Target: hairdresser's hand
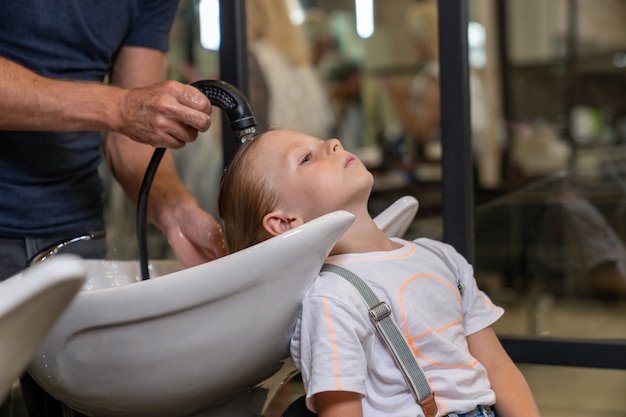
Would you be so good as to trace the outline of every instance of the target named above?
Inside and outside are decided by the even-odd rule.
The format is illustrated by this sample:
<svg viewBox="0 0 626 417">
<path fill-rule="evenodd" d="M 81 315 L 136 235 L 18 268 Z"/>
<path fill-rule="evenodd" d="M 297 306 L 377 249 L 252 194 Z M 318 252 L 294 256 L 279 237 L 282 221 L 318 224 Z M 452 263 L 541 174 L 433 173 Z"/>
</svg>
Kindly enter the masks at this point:
<svg viewBox="0 0 626 417">
<path fill-rule="evenodd" d="M 172 212 L 171 226 L 167 227 L 164 231 L 169 243 L 182 266 L 186 268 L 201 264 L 216 259 L 225 255 L 226 253 L 225 245 L 221 229 L 213 217 L 197 206 L 188 206 L 183 208 L 178 208 Z"/>
<path fill-rule="evenodd" d="M 212 107 L 207 97 L 195 87 L 170 80 L 147 87 L 121 90 L 122 96 L 119 104 L 115 109 L 116 113 L 114 119 L 113 130 L 123 134 L 138 142 L 148 144 L 156 147 L 179 148 L 196 139 L 199 131 L 205 131 L 210 127 L 211 121 L 210 116 Z"/>
</svg>

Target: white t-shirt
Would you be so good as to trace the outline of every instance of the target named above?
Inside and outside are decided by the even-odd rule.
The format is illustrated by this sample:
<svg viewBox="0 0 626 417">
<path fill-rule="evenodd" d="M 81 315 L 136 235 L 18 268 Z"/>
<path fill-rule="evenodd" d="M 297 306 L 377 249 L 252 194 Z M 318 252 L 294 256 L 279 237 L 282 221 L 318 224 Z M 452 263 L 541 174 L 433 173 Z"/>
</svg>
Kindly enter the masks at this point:
<svg viewBox="0 0 626 417">
<path fill-rule="evenodd" d="M 476 285 L 472 267 L 449 245 L 428 239 L 419 239 L 415 241 L 435 249 L 445 256 L 456 271 L 454 275 L 439 257 L 423 247 L 401 239 L 393 239 L 404 246 L 394 251 L 334 256 L 328 259 L 328 263 L 340 265 L 359 275 L 382 301 L 386 301 L 391 307 L 393 318 L 407 338 L 435 393 L 440 415 L 456 412 L 466 412 L 480 405 L 494 405 L 495 399 L 485 369 L 468 351 L 466 336 L 488 327 L 503 314 L 503 309 L 494 305 Z M 424 416 L 421 408 L 415 401 L 401 372 L 368 315 L 367 306 L 359 292 L 347 281 L 335 274 L 323 272 L 314 282 L 304 298 L 302 310 L 291 343 L 291 353 L 295 365 L 301 371 L 309 407 L 315 411 L 314 394 L 325 391 L 350 391 L 362 394 L 363 416 L 409 417 Z M 462 296 L 456 284 L 462 285 Z"/>
</svg>

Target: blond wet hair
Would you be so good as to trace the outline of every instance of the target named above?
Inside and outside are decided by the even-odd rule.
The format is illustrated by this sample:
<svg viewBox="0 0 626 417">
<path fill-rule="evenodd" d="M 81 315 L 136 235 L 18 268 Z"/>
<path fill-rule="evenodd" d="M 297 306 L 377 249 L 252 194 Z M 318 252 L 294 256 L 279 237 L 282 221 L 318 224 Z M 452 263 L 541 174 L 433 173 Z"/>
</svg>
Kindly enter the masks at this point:
<svg viewBox="0 0 626 417">
<path fill-rule="evenodd" d="M 221 220 L 228 253 L 233 253 L 268 239 L 273 236 L 263 228 L 263 219 L 265 215 L 273 211 L 280 204 L 279 193 L 271 187 L 271 182 L 267 177 L 267 173 L 260 169 L 254 156 L 256 150 L 263 141 L 263 134 L 259 134 L 253 139 L 239 146 L 225 170 L 220 183 L 218 198 L 218 210 Z"/>
</svg>

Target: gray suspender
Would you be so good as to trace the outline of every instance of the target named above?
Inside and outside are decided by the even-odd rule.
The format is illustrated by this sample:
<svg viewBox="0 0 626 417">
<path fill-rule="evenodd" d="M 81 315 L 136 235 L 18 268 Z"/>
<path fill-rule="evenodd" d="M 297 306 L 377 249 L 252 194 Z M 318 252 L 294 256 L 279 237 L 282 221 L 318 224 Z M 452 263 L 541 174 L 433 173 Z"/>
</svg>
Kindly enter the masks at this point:
<svg viewBox="0 0 626 417">
<path fill-rule="evenodd" d="M 370 315 L 377 329 L 385 342 L 391 350 L 395 360 L 402 371 L 411 391 L 417 402 L 421 405 L 426 417 L 434 417 L 438 411 L 434 394 L 422 370 L 397 325 L 392 319 L 389 305 L 385 301 L 380 301 L 370 288 L 360 277 L 349 270 L 340 266 L 332 264 L 324 264 L 321 270 L 334 273 L 342 277 L 355 286 L 367 303 Z"/>
</svg>

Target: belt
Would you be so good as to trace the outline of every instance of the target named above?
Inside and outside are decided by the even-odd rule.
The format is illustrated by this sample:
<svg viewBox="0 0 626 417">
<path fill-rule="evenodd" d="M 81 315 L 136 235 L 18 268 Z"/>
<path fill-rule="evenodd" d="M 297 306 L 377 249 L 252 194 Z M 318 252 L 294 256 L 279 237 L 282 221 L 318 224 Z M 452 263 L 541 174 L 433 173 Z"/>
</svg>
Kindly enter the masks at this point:
<svg viewBox="0 0 626 417">
<path fill-rule="evenodd" d="M 496 417 L 495 411 L 492 406 L 488 406 L 479 405 L 475 409 L 468 412 L 462 413 L 450 413 L 445 416 L 447 417 Z"/>
</svg>

